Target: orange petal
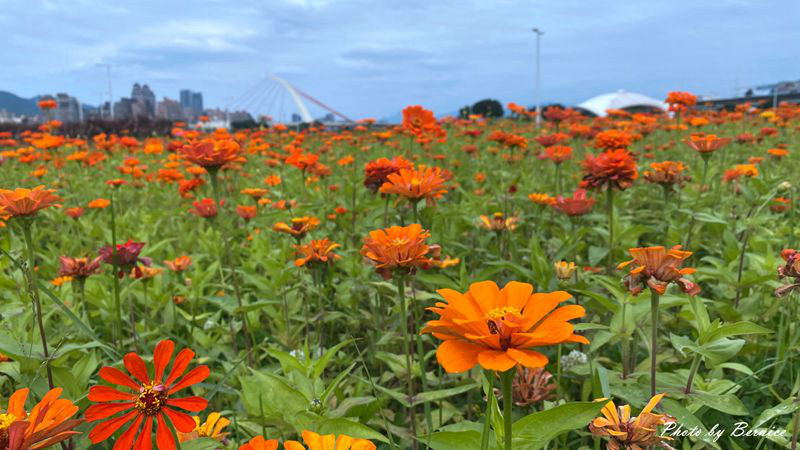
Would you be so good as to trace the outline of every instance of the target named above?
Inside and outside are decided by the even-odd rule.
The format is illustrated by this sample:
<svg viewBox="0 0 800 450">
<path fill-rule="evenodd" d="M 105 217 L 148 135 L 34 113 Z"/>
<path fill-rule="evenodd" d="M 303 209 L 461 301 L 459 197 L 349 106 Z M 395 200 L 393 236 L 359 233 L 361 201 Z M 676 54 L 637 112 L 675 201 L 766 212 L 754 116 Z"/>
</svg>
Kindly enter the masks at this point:
<svg viewBox="0 0 800 450">
<path fill-rule="evenodd" d="M 515 360 L 510 357 L 505 351 L 486 350 L 478 353 L 478 361 L 484 369 L 493 370 L 499 372 L 504 372 L 512 368 L 517 364 Z"/>
<path fill-rule="evenodd" d="M 442 367 L 449 373 L 458 373 L 467 371 L 476 365 L 478 361 L 478 355 L 484 348 L 461 340 L 448 340 L 441 343 L 436 351 L 437 360 Z"/>
<path fill-rule="evenodd" d="M 529 350 L 510 348 L 505 352 L 517 362 L 525 367 L 534 368 L 544 367 L 548 362 L 548 358 L 544 355 L 538 352 Z"/>
</svg>

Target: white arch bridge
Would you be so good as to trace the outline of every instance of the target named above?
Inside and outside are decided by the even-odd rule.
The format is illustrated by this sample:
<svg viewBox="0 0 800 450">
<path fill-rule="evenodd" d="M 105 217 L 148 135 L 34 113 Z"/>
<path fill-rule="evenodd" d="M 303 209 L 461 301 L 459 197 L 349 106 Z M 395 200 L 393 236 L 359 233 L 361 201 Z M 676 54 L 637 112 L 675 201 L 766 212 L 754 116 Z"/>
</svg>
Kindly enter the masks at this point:
<svg viewBox="0 0 800 450">
<path fill-rule="evenodd" d="M 265 117 L 268 121 L 273 123 L 300 124 L 304 123 L 321 122 L 327 125 L 347 125 L 355 123 L 355 121 L 300 89 L 284 79 L 269 73 L 267 76 L 242 94 L 228 103 L 226 107 L 227 111 L 245 111 L 251 114 L 254 118 Z"/>
</svg>

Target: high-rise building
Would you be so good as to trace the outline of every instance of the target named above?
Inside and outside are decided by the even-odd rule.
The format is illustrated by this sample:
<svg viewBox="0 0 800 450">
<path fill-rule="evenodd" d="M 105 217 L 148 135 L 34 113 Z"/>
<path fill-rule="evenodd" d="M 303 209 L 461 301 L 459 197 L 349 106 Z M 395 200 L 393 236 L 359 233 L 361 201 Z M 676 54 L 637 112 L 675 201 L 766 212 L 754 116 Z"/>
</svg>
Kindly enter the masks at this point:
<svg viewBox="0 0 800 450">
<path fill-rule="evenodd" d="M 119 101 L 114 103 L 113 108 L 114 118 L 118 120 L 128 120 L 133 118 L 133 103 L 132 99 L 128 98 L 122 97 Z"/>
<path fill-rule="evenodd" d="M 191 110 L 192 102 L 192 91 L 187 89 L 180 90 L 179 96 L 180 106 L 187 110 Z"/>
<path fill-rule="evenodd" d="M 147 84 L 141 86 L 137 83 L 135 83 L 132 90 L 131 99 L 133 103 L 132 108 L 132 115 L 136 118 L 154 118 L 155 116 L 156 98 L 154 93 Z"/>
<path fill-rule="evenodd" d="M 184 109 L 178 101 L 164 97 L 164 99 L 157 103 L 156 113 L 156 117 L 160 119 L 175 121 L 176 120 L 185 120 Z"/>
<path fill-rule="evenodd" d="M 204 110 L 202 93 L 198 92 L 192 92 L 191 109 L 195 115 L 202 115 Z"/>
<path fill-rule="evenodd" d="M 57 93 L 54 99 L 57 105 L 53 112 L 53 118 L 65 123 L 76 122 L 80 122 L 82 119 L 82 111 L 80 103 L 76 98 L 72 97 L 65 93 Z"/>
</svg>

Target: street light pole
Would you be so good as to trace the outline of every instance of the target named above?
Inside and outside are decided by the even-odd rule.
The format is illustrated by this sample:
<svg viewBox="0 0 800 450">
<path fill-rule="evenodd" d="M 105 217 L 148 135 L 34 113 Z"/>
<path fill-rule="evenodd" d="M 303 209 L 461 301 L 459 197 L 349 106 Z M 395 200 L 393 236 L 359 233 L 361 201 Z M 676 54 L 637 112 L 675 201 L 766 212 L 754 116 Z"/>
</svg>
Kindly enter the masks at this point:
<svg viewBox="0 0 800 450">
<path fill-rule="evenodd" d="M 96 63 L 97 67 L 103 67 L 106 69 L 108 86 L 109 104 L 109 110 L 110 118 L 112 119 L 114 118 L 113 101 L 111 74 L 110 70 L 113 64 L 103 63 Z"/>
<path fill-rule="evenodd" d="M 535 99 L 536 116 L 535 121 L 537 130 L 541 125 L 541 116 L 540 93 L 540 39 L 544 32 L 537 28 L 533 28 L 532 30 L 536 35 L 536 64 Z"/>
</svg>

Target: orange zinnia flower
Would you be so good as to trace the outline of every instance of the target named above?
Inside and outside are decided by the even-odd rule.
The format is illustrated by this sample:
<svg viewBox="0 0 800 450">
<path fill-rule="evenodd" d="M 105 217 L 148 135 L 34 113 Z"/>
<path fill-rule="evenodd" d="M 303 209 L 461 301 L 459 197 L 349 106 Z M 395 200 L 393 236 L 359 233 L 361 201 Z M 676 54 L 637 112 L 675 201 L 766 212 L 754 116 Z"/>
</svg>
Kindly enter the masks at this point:
<svg viewBox="0 0 800 450">
<path fill-rule="evenodd" d="M 310 231 L 318 227 L 320 223 L 318 218 L 310 216 L 303 216 L 305 217 L 291 218 L 291 226 L 283 222 L 278 222 L 273 227 L 274 231 L 286 233 L 291 235 L 297 239 L 301 239 Z"/>
<path fill-rule="evenodd" d="M 619 264 L 617 269 L 622 269 L 635 261 L 638 266 L 630 271 L 624 279 L 624 284 L 632 294 L 637 295 L 644 290 L 644 283 L 659 294 L 663 296 L 668 285 L 674 281 L 683 291 L 693 296 L 700 292 L 700 287 L 683 276 L 695 273 L 695 268 L 680 268 L 684 260 L 691 256 L 692 252 L 679 250 L 681 246 L 677 245 L 669 250 L 662 246 L 629 249 L 631 255 L 634 259 Z"/>
<path fill-rule="evenodd" d="M 62 199 L 54 194 L 55 190 L 49 189 L 44 189 L 43 184 L 32 189 L 18 188 L 12 191 L 10 190 L 0 189 L 0 215 L 7 215 L 11 217 L 16 217 L 31 216 L 40 210 L 52 206 L 60 206 L 55 203 Z"/>
<path fill-rule="evenodd" d="M 302 245 L 295 245 L 296 253 L 299 258 L 295 260 L 295 266 L 301 267 L 307 264 L 310 265 L 322 263 L 323 264 L 337 260 L 341 257 L 331 251 L 341 246 L 340 244 L 330 241 L 326 238 L 319 240 L 312 240 L 310 243 Z"/>
<path fill-rule="evenodd" d="M 590 432 L 595 436 L 609 438 L 607 449 L 615 450 L 620 449 L 639 449 L 659 447 L 670 448 L 664 441 L 673 439 L 658 433 L 658 427 L 675 421 L 671 416 L 651 413 L 652 411 L 666 394 L 659 394 L 651 398 L 638 417 L 631 417 L 629 405 L 618 407 L 610 400 L 602 410 L 603 417 L 595 418 L 589 425 Z"/>
<path fill-rule="evenodd" d="M 716 151 L 731 142 L 731 138 L 719 138 L 713 134 L 704 135 L 702 134 L 692 134 L 690 138 L 685 141 L 689 147 L 699 152 L 702 156 Z"/>
<path fill-rule="evenodd" d="M 670 188 L 676 184 L 681 185 L 690 178 L 682 173 L 688 168 L 682 162 L 664 161 L 662 162 L 655 162 L 650 164 L 652 171 L 645 171 L 643 174 L 644 178 L 649 182 L 658 184 Z"/>
<path fill-rule="evenodd" d="M 402 128 L 415 135 L 420 135 L 434 130 L 438 125 L 435 117 L 432 111 L 426 109 L 418 105 L 406 107 L 403 112 Z"/>
<path fill-rule="evenodd" d="M 217 169 L 230 162 L 239 158 L 240 145 L 231 139 L 205 139 L 180 148 L 180 152 L 184 158 L 198 165 L 207 169 Z"/>
<path fill-rule="evenodd" d="M 585 316 L 585 309 L 578 305 L 556 306 L 572 297 L 569 293 L 562 291 L 547 293 L 533 293 L 533 285 L 511 281 L 502 290 L 491 280 L 471 284 L 468 291 L 463 294 L 451 289 L 443 289 L 436 291 L 447 301 L 438 303 L 429 310 L 439 314 L 439 319 L 428 322 L 420 333 L 431 333 L 442 341 L 437 350 L 437 360 L 448 373 L 464 372 L 479 364 L 485 369 L 504 372 L 519 364 L 528 368 L 544 367 L 548 362 L 547 356 L 529 349 L 536 347 L 555 345 L 565 342 L 590 343 L 585 337 L 575 334 L 573 325 L 567 321 Z"/>
<path fill-rule="evenodd" d="M 595 137 L 594 147 L 601 150 L 607 151 L 626 150 L 630 145 L 632 141 L 632 137 L 628 132 L 612 129 L 599 132 Z"/>
<path fill-rule="evenodd" d="M 420 224 L 412 224 L 406 227 L 395 226 L 379 230 L 370 231 L 369 236 L 364 238 L 364 243 L 360 252 L 368 261 L 375 266 L 377 272 L 387 280 L 392 278 L 392 271 L 399 270 L 413 274 L 417 268 L 428 269 L 432 264 L 431 258 L 426 257 L 429 251 L 437 249 L 427 245 L 425 241 L 431 234 L 422 228 Z"/>
<path fill-rule="evenodd" d="M 788 155 L 789 151 L 785 149 L 781 148 L 771 148 L 767 150 L 767 153 L 776 158 L 781 158 Z"/>
<path fill-rule="evenodd" d="M 195 429 L 194 419 L 189 415 L 174 409 L 175 407 L 194 412 L 201 411 L 206 408 L 208 402 L 201 397 L 171 398 L 177 392 L 205 380 L 209 375 L 208 366 L 198 366 L 182 377 L 195 353 L 188 349 L 181 350 L 176 357 L 168 377 L 164 380 L 163 376 L 173 354 L 174 344 L 171 340 L 162 340 L 156 346 L 153 360 L 154 376 L 151 380 L 144 361 L 136 353 L 129 353 L 123 358 L 125 367 L 136 381 L 120 370 L 112 367 L 102 367 L 99 372 L 100 377 L 112 384 L 122 385 L 133 392 L 124 392 L 111 387 L 99 385 L 90 388 L 88 399 L 96 403 L 87 409 L 85 415 L 89 422 L 108 419 L 96 425 L 88 436 L 94 445 L 107 439 L 126 423 L 133 421 L 132 425 L 116 439 L 115 448 L 152 448 L 153 421 L 157 422 L 156 437 L 157 448 L 166 450 L 175 449 L 175 442 L 167 421 L 179 432 L 190 433 Z M 123 412 L 117 417 L 109 418 Z M 144 425 L 139 434 L 143 421 Z"/>
<path fill-rule="evenodd" d="M 7 413 L 0 413 L 0 449 L 7 450 L 17 450 L 40 449 L 51 447 L 79 433 L 73 429 L 82 423 L 82 419 L 68 420 L 78 412 L 78 407 L 67 399 L 59 398 L 62 392 L 61 388 L 52 389 L 34 406 L 29 416 L 24 407 L 29 391 L 28 387 L 16 391 L 9 398 Z"/>
<path fill-rule="evenodd" d="M 480 220 L 479 225 L 484 228 L 498 232 L 506 230 L 512 231 L 516 228 L 516 224 L 520 220 L 516 217 L 511 217 L 505 218 L 503 212 L 495 212 L 491 218 L 485 215 L 480 215 Z"/>
<path fill-rule="evenodd" d="M 256 217 L 257 213 L 257 206 L 252 206 L 238 205 L 236 208 L 236 213 L 242 218 L 246 221 L 251 220 Z"/>
<path fill-rule="evenodd" d="M 556 145 L 545 148 L 544 158 L 552 160 L 556 164 L 560 164 L 572 157 L 572 148 L 568 146 Z"/>
<path fill-rule="evenodd" d="M 328 435 L 322 435 L 306 430 L 302 432 L 303 440 L 309 450 L 376 450 L 375 444 L 368 440 L 355 438 L 345 435 L 336 436 L 332 434 Z M 263 436 L 256 436 L 247 443 L 239 447 L 239 450 L 277 450 L 279 443 L 277 439 L 266 440 Z M 307 450 L 299 441 L 284 441 L 284 450 Z"/>
<path fill-rule="evenodd" d="M 634 180 L 638 179 L 638 174 L 636 162 L 628 151 L 623 149 L 605 151 L 596 157 L 588 153 L 583 163 L 583 168 L 585 174 L 580 186 L 584 188 L 600 189 L 604 187 L 608 189 L 615 187 L 621 190 L 623 190 L 631 186 Z"/>
<path fill-rule="evenodd" d="M 415 203 L 425 198 L 427 204 L 431 205 L 435 204 L 435 199 L 441 198 L 447 191 L 444 185 L 445 179 L 441 169 L 437 167 L 425 167 L 418 170 L 414 169 L 402 169 L 396 173 L 388 174 L 386 182 L 380 187 L 380 192 L 384 194 L 395 194 L 406 198 Z"/>
<path fill-rule="evenodd" d="M 592 208 L 595 203 L 595 198 L 587 197 L 585 189 L 579 189 L 574 192 L 572 197 L 563 197 L 562 195 L 558 195 L 551 204 L 552 207 L 557 210 L 570 216 L 579 216 L 588 213 Z"/>
<path fill-rule="evenodd" d="M 171 270 L 175 272 L 180 272 L 184 271 L 191 265 L 192 261 L 191 257 L 186 255 L 177 257 L 173 260 L 167 260 L 163 263 Z"/>
<path fill-rule="evenodd" d="M 545 193 L 533 193 L 528 195 L 528 198 L 533 202 L 540 205 L 550 205 L 554 203 L 557 199 Z"/>
<path fill-rule="evenodd" d="M 103 209 L 107 208 L 110 204 L 111 202 L 107 199 L 99 198 L 89 202 L 87 206 L 91 209 Z"/>
<path fill-rule="evenodd" d="M 364 168 L 365 176 L 364 185 L 374 193 L 387 181 L 388 175 L 398 172 L 402 169 L 413 169 L 413 164 L 401 156 L 397 156 L 390 160 L 386 158 L 381 158 L 367 163 Z"/>
<path fill-rule="evenodd" d="M 193 202 L 193 207 L 188 211 L 192 214 L 205 218 L 212 218 L 216 217 L 218 212 L 216 203 L 213 199 L 209 198 L 205 198 L 201 200 Z M 220 206 L 223 204 L 220 202 Z"/>
</svg>

